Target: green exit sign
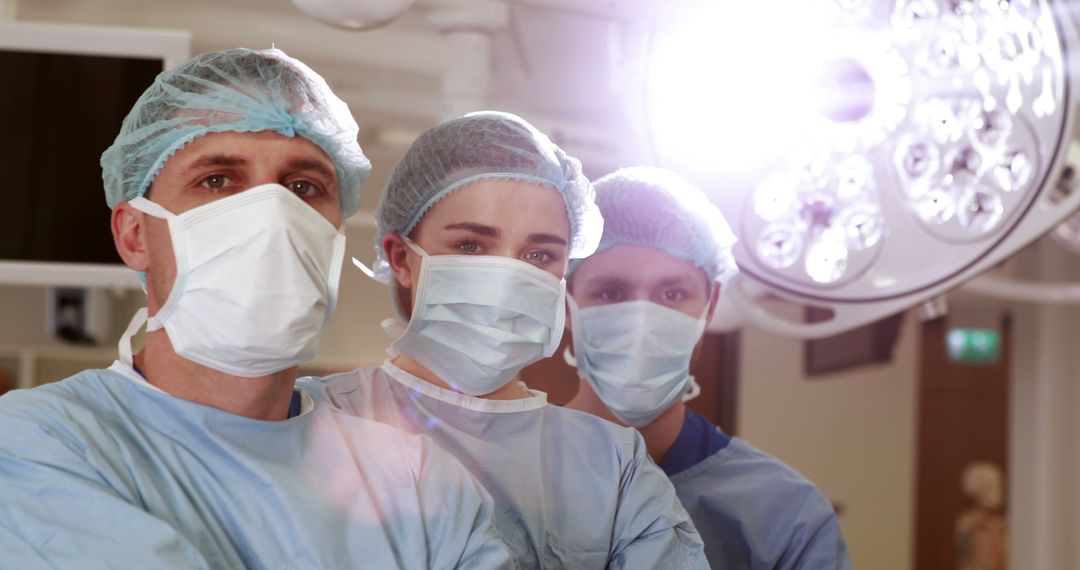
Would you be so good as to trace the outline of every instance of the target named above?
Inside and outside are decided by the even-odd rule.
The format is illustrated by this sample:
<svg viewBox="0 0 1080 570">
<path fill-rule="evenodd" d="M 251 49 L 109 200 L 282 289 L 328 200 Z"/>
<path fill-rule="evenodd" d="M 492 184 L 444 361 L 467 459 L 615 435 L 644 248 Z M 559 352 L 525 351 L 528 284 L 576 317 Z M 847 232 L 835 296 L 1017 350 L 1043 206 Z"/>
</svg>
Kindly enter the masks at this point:
<svg viewBox="0 0 1080 570">
<path fill-rule="evenodd" d="M 990 364 L 996 362 L 1000 356 L 1001 344 L 1001 339 L 999 331 L 991 329 L 953 328 L 948 331 L 946 337 L 947 353 L 950 361 L 965 364 Z"/>
</svg>

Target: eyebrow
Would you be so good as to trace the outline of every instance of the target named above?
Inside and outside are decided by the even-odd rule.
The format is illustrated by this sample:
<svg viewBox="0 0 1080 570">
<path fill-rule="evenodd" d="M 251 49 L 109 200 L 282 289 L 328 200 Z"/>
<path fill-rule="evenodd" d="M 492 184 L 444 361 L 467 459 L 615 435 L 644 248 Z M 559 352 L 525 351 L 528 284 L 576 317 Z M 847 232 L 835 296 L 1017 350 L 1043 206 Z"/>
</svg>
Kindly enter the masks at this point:
<svg viewBox="0 0 1080 570">
<path fill-rule="evenodd" d="M 228 167 L 241 166 L 247 164 L 247 160 L 241 156 L 222 154 L 214 154 L 201 157 L 185 167 L 182 172 L 185 174 L 210 166 L 215 166 L 219 167 L 224 166 Z"/>
<path fill-rule="evenodd" d="M 207 167 L 236 167 L 248 164 L 248 160 L 242 156 L 219 153 L 201 157 L 185 167 L 183 171 L 186 174 Z M 295 171 L 306 170 L 314 171 L 322 175 L 336 180 L 336 173 L 321 161 L 307 158 L 292 158 L 287 164 L 288 169 Z"/>
<path fill-rule="evenodd" d="M 687 285 L 687 279 L 683 277 L 675 277 L 671 278 L 667 278 L 660 281 L 655 286 L 662 287 L 668 287 L 678 285 Z"/>
<path fill-rule="evenodd" d="M 312 170 L 324 176 L 332 178 L 336 180 L 336 173 L 323 162 L 318 160 L 305 158 L 295 158 L 289 161 L 288 166 L 291 170 Z"/>
<path fill-rule="evenodd" d="M 470 231 L 477 234 L 489 237 L 499 237 L 501 232 L 495 227 L 474 223 L 462 222 L 447 225 L 444 229 L 453 230 L 463 230 Z"/>
<path fill-rule="evenodd" d="M 554 244 L 563 246 L 567 246 L 567 241 L 561 237 L 550 234 L 530 234 L 527 239 L 528 243 L 541 244 Z"/>
<path fill-rule="evenodd" d="M 464 230 L 488 237 L 493 237 L 497 238 L 501 236 L 501 231 L 495 227 L 482 224 L 463 222 L 446 225 L 444 229 L 453 230 Z M 538 233 L 529 235 L 526 241 L 535 244 L 553 244 L 567 246 L 567 241 L 561 237 L 550 234 Z"/>
<path fill-rule="evenodd" d="M 617 277 L 609 277 L 605 276 L 591 279 L 584 284 L 587 288 L 614 287 L 625 287 L 629 286 L 629 281 L 625 279 Z"/>
</svg>

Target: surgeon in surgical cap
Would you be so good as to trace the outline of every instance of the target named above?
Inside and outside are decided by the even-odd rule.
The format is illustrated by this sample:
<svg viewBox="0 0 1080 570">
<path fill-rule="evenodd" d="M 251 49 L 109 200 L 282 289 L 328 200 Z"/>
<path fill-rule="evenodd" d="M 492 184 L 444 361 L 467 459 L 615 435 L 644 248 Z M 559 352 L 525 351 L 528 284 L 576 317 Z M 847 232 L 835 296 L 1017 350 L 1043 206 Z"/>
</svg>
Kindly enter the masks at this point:
<svg viewBox="0 0 1080 570">
<path fill-rule="evenodd" d="M 427 439 L 336 411 L 318 385 L 296 388 L 297 365 L 314 357 L 322 327 L 334 310 L 344 244 L 343 219 L 357 210 L 361 183 L 371 169 L 356 140 L 358 129 L 347 108 L 312 69 L 279 51 L 234 49 L 199 56 L 159 76 L 136 103 L 101 162 L 116 249 L 125 264 L 143 275 L 148 308 L 139 310 L 120 343 L 118 360 L 106 369 L 87 370 L 65 380 L 0 396 L 0 567 L 9 568 L 409 568 L 507 567 L 510 555 L 492 527 L 493 500 L 458 461 Z M 141 351 L 133 353 L 130 337 L 145 324 L 147 331 Z"/>
<path fill-rule="evenodd" d="M 849 569 L 851 564 L 832 506 L 804 476 L 744 440 L 728 436 L 704 417 L 688 409 L 684 402 L 700 391 L 690 373 L 691 360 L 723 289 L 722 285 L 736 270 L 730 251 L 735 239 L 722 215 L 701 190 L 674 173 L 657 168 L 632 167 L 607 175 L 596 182 L 597 202 L 606 222 L 597 252 L 571 264 L 568 305 L 571 318 L 573 357 L 580 377 L 579 390 L 567 406 L 641 431 L 650 455 L 670 478 L 702 537 L 712 568 L 749 569 Z"/>
<path fill-rule="evenodd" d="M 481 112 L 445 122 L 421 134 L 395 168 L 378 208 L 375 277 L 389 284 L 404 324 L 398 326 L 386 361 L 380 366 L 328 377 L 318 381 L 341 410 L 429 436 L 461 460 L 495 499 L 496 524 L 512 551 L 518 568 L 707 568 L 702 544 L 667 477 L 649 460 L 644 442 L 637 432 L 589 415 L 548 404 L 545 393 L 528 389 L 517 377 L 523 367 L 553 354 L 561 339 L 565 315 L 565 270 L 570 259 L 587 256 L 595 249 L 602 227 L 591 187 L 579 164 L 523 119 L 506 113 Z"/>
</svg>

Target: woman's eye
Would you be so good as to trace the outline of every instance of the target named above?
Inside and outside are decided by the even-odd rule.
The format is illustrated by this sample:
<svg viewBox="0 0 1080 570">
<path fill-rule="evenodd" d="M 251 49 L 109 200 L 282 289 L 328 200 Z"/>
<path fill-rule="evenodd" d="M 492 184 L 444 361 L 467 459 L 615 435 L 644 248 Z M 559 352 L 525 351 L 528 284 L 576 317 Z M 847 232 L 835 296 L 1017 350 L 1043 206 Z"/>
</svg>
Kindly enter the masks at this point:
<svg viewBox="0 0 1080 570">
<path fill-rule="evenodd" d="M 551 261 L 555 258 L 551 253 L 544 251 L 533 251 L 526 254 L 526 260 L 532 263 L 539 264 L 543 264 Z"/>
<path fill-rule="evenodd" d="M 482 252 L 482 248 L 478 242 L 470 240 L 465 240 L 457 243 L 457 248 L 461 251 L 466 254 L 477 254 Z"/>
<path fill-rule="evenodd" d="M 228 176 L 217 174 L 216 174 L 205 177 L 201 183 L 203 187 L 213 190 L 218 190 L 228 186 L 229 180 Z"/>
<path fill-rule="evenodd" d="M 304 180 L 296 180 L 288 183 L 288 188 L 300 197 L 312 197 L 319 194 L 319 187 L 311 182 Z"/>
</svg>

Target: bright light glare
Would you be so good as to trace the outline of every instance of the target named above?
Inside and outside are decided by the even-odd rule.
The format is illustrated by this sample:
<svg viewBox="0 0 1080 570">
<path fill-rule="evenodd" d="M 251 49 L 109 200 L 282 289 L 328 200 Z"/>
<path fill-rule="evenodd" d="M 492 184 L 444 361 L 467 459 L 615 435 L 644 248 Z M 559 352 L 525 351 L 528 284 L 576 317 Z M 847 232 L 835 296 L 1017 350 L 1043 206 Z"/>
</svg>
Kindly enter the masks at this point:
<svg viewBox="0 0 1080 570">
<path fill-rule="evenodd" d="M 973 100 L 948 100 L 940 98 L 934 98 L 916 108 L 913 114 L 916 124 L 926 125 L 932 137 L 937 143 L 944 144 L 957 142 L 964 134 L 970 118 L 973 114 Z"/>
<path fill-rule="evenodd" d="M 1001 220 L 1004 213 L 1004 208 L 1000 195 L 993 191 L 983 188 L 970 188 L 961 198 L 957 209 L 958 217 L 962 225 L 978 232 L 986 232 L 994 228 Z"/>
<path fill-rule="evenodd" d="M 779 269 L 788 267 L 795 263 L 802 255 L 802 229 L 792 228 L 782 225 L 775 225 L 764 231 L 758 241 L 758 256 L 772 267 Z"/>
<path fill-rule="evenodd" d="M 764 220 L 773 221 L 793 212 L 797 203 L 798 199 L 795 189 L 796 182 L 793 176 L 777 176 L 767 180 L 758 187 L 754 194 L 755 213 Z"/>
<path fill-rule="evenodd" d="M 805 270 L 809 277 L 819 283 L 826 284 L 835 282 L 843 276 L 847 268 L 848 258 L 848 250 L 842 241 L 830 239 L 823 239 L 810 247 L 807 252 Z"/>
<path fill-rule="evenodd" d="M 899 143 L 896 159 L 897 169 L 906 183 L 902 186 L 910 198 L 917 199 L 925 195 L 929 188 L 931 176 L 938 171 L 940 163 L 940 153 L 936 144 L 930 142 L 907 139 Z"/>
<path fill-rule="evenodd" d="M 860 251 L 871 248 L 879 242 L 884 232 L 885 223 L 880 211 L 872 206 L 864 204 L 857 204 L 842 212 L 839 217 L 839 225 L 844 228 L 849 246 L 854 250 Z"/>
<path fill-rule="evenodd" d="M 685 10 L 657 39 L 650 64 L 648 96 L 656 147 L 678 160 L 704 160 L 708 163 L 743 161 L 750 157 L 779 154 L 791 132 L 805 130 L 814 113 L 811 98 L 806 96 L 806 87 L 814 80 L 815 63 L 822 59 L 821 49 L 830 33 L 822 16 L 829 13 L 812 0 L 789 0 L 781 2 L 709 2 L 699 11 Z"/>
<path fill-rule="evenodd" d="M 951 193 L 945 190 L 939 188 L 930 191 L 920 200 L 914 203 L 913 208 L 922 220 L 928 223 L 940 225 L 950 221 L 954 216 L 956 209 Z"/>
<path fill-rule="evenodd" d="M 1000 108 L 984 110 L 971 124 L 976 140 L 989 147 L 995 148 L 1001 145 L 1011 133 L 1013 126 L 1013 122 L 1010 115 Z"/>
<path fill-rule="evenodd" d="M 887 38 L 866 30 L 838 26 L 835 0 L 777 0 L 766 2 L 717 2 L 702 0 L 688 3 L 657 31 L 650 60 L 647 93 L 653 143 L 667 165 L 691 170 L 698 165 L 760 167 L 788 155 L 801 144 L 855 152 L 877 143 L 898 127 L 906 115 L 911 92 L 907 65 Z"/>
<path fill-rule="evenodd" d="M 1039 135 L 1057 133 L 1064 106 L 1060 44 L 1047 0 L 786 0 L 726 2 L 683 0 L 660 14 L 648 64 L 645 110 L 657 159 L 668 167 L 732 191 L 746 252 L 771 277 L 799 285 L 847 287 L 892 251 L 912 247 L 912 235 L 926 246 L 991 243 L 1030 201 L 1041 173 Z M 932 272 L 919 266 L 911 274 Z M 919 233 L 904 230 L 914 222 Z"/>
<path fill-rule="evenodd" d="M 873 168 L 869 161 L 859 155 L 852 155 L 844 159 L 837 167 L 837 186 L 836 193 L 840 199 L 848 199 L 856 197 L 860 194 L 873 189 L 875 184 Z"/>
<path fill-rule="evenodd" d="M 995 173 L 1002 188 L 1009 192 L 1017 190 L 1026 185 L 1032 176 L 1034 168 L 1032 161 L 1025 151 L 1020 149 L 1005 154 L 995 169 Z"/>
</svg>

